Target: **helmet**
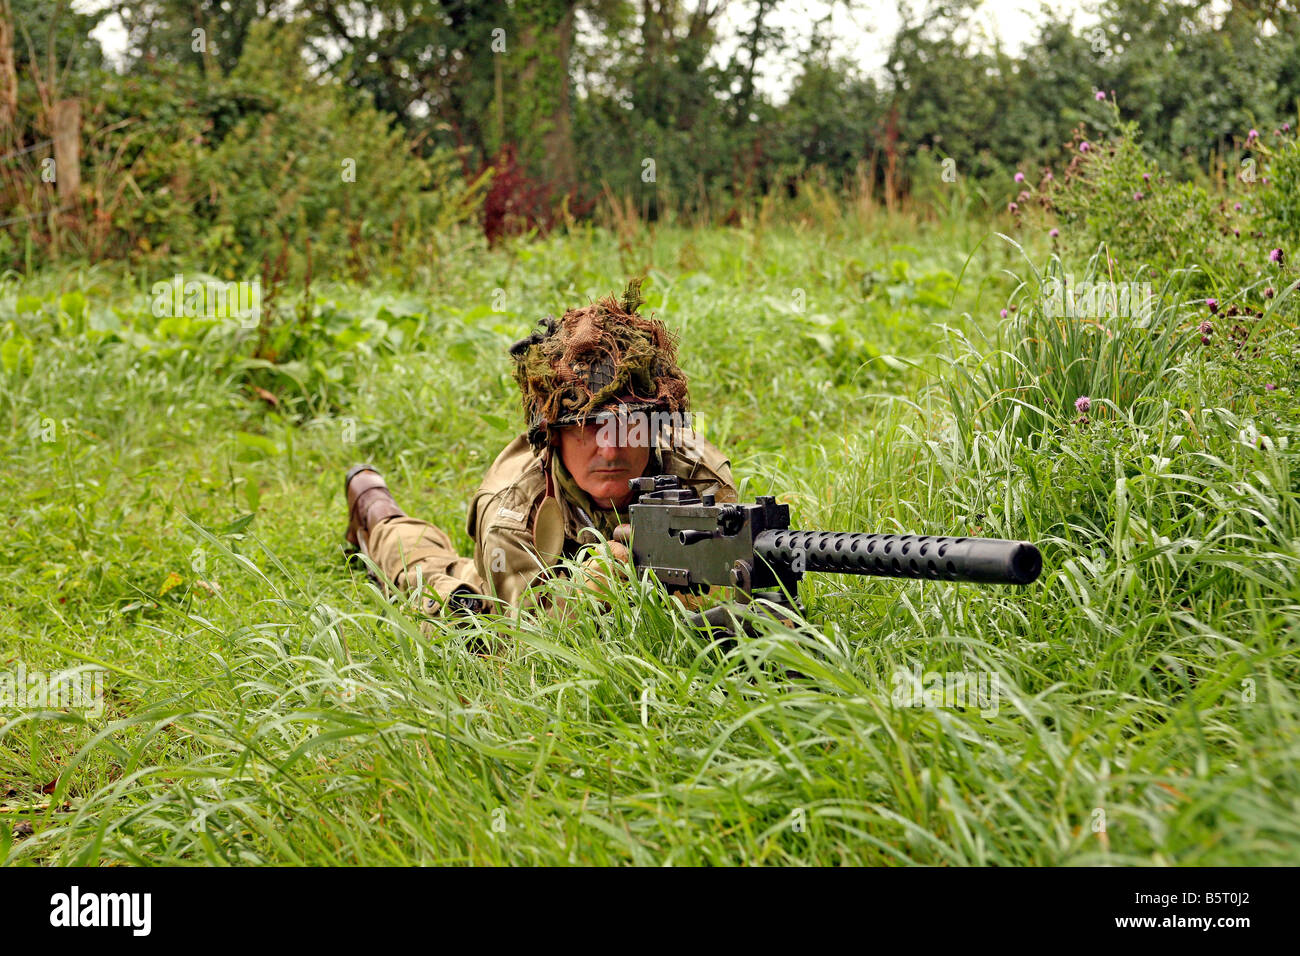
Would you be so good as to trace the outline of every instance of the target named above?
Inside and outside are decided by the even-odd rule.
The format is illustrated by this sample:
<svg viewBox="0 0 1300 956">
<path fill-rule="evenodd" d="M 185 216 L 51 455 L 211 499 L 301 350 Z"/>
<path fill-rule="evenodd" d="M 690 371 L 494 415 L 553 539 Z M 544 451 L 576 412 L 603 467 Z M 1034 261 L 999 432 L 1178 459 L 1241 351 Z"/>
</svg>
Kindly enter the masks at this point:
<svg viewBox="0 0 1300 956">
<path fill-rule="evenodd" d="M 644 301 L 640 294 L 641 279 L 632 279 L 620 301 L 609 295 L 592 305 L 567 311 L 559 321 L 549 316 L 539 321 L 538 330 L 510 347 L 528 426 L 528 439 L 535 449 L 546 444 L 547 428 L 581 423 L 614 405 L 626 412 L 647 411 L 684 412 L 690 407 L 686 379 L 676 361 L 676 346 L 673 336 L 660 320 L 641 316 L 635 311 Z"/>
</svg>

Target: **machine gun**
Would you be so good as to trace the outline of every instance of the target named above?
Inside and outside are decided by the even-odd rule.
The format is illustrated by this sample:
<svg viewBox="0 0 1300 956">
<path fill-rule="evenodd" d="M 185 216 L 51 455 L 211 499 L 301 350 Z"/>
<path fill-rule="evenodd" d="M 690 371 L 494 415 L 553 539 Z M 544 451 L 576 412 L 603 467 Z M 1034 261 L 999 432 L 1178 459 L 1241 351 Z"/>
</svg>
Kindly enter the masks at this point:
<svg viewBox="0 0 1300 956">
<path fill-rule="evenodd" d="M 712 586 L 735 587 L 741 605 L 760 599 L 779 609 L 802 611 L 798 599 L 798 581 L 809 571 L 996 584 L 1030 584 L 1039 576 L 1043 562 L 1039 550 L 1029 542 L 985 538 L 791 530 L 789 506 L 777 504 L 773 496 L 758 496 L 753 504 L 716 503 L 713 495 L 699 496 L 672 474 L 631 479 L 634 500 L 629 509 L 632 530 L 631 557 L 636 569 L 648 569 L 671 591 L 700 592 Z M 725 605 L 696 616 L 695 626 L 728 631 L 732 616 Z"/>
</svg>

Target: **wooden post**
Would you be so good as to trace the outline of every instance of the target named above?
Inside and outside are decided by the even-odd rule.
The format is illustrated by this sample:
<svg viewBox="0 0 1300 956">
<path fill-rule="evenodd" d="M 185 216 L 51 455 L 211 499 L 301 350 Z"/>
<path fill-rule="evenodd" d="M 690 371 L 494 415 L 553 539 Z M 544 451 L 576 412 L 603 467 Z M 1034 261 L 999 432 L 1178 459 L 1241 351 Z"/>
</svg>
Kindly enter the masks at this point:
<svg viewBox="0 0 1300 956">
<path fill-rule="evenodd" d="M 56 103 L 52 112 L 53 146 L 57 192 L 60 207 L 75 204 L 81 182 L 80 159 L 81 107 L 79 99 L 65 99 Z"/>
<path fill-rule="evenodd" d="M 17 95 L 18 91 L 16 71 L 16 60 L 14 52 L 14 22 L 9 3 L 5 0 L 0 0 L 0 142 L 16 141 Z"/>
</svg>

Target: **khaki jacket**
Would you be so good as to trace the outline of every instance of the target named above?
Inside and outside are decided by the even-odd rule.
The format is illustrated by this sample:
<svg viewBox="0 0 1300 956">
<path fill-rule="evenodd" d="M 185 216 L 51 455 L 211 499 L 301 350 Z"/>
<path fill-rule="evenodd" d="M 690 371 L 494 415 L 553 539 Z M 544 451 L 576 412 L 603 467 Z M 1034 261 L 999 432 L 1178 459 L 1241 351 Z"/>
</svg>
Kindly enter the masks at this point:
<svg viewBox="0 0 1300 956">
<path fill-rule="evenodd" d="M 591 532 L 582 533 L 588 522 L 581 517 L 578 506 L 567 498 L 553 481 L 560 520 L 555 520 L 554 505 L 542 510 L 547 488 L 542 458 L 521 434 L 502 451 L 487 472 L 469 507 L 467 530 L 475 542 L 475 567 L 488 587 L 488 594 L 516 606 L 529 586 L 561 557 L 572 558 L 584 544 L 595 542 Z M 653 452 L 647 474 L 674 474 L 701 495 L 712 492 L 719 503 L 738 501 L 729 462 L 716 447 L 697 437 L 687 447 Z M 538 529 L 539 510 L 544 514 L 540 535 Z"/>
</svg>

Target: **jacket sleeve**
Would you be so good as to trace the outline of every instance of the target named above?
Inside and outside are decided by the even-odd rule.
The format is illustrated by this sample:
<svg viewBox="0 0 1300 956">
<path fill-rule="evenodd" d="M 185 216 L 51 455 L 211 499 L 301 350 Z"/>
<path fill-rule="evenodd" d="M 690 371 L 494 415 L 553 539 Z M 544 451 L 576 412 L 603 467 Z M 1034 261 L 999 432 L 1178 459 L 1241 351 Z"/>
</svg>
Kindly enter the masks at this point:
<svg viewBox="0 0 1300 956">
<path fill-rule="evenodd" d="M 702 439 L 696 439 L 673 455 L 670 470 L 678 475 L 700 495 L 713 493 L 719 503 L 734 503 L 739 500 L 729 461 L 718 449 Z"/>
<path fill-rule="evenodd" d="M 479 574 L 488 585 L 489 595 L 512 606 L 519 606 L 527 589 L 546 571 L 546 565 L 536 553 L 528 515 L 511 508 L 503 500 L 503 494 L 480 497 L 476 502 L 475 564 Z"/>
<path fill-rule="evenodd" d="M 529 589 L 559 571 L 539 555 L 535 547 L 532 525 L 506 517 L 486 521 L 482 534 L 476 536 L 475 559 L 476 566 L 491 595 L 510 607 L 531 608 L 562 619 L 579 610 L 583 604 L 555 595 L 542 595 Z M 593 556 L 583 562 L 592 577 L 584 577 L 584 584 L 589 590 L 601 591 L 604 578 L 603 559 Z M 503 507 L 493 499 L 485 504 L 480 514 L 497 515 Z M 507 609 L 498 604 L 499 611 Z M 609 545 L 616 549 L 622 545 Z"/>
</svg>

